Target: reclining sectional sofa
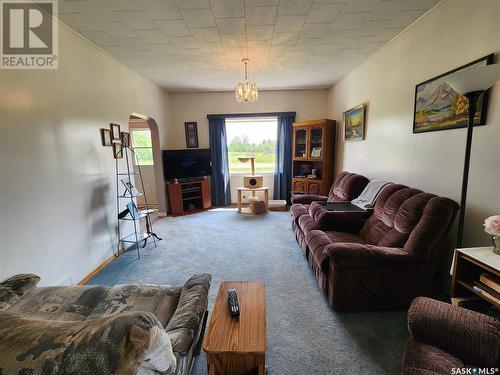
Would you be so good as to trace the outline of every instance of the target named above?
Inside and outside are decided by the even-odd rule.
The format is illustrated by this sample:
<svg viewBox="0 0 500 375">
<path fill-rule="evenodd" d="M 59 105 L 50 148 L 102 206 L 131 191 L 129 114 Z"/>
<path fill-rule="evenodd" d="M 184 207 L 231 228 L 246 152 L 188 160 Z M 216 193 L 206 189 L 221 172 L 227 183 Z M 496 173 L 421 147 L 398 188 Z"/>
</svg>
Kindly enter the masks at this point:
<svg viewBox="0 0 500 375">
<path fill-rule="evenodd" d="M 291 206 L 292 227 L 303 252 L 318 281 L 320 287 L 332 308 L 338 311 L 353 311 L 407 307 L 415 297 L 428 294 L 459 206 L 453 200 L 436 196 L 403 185 L 390 183 L 382 189 L 377 199 L 374 210 L 360 213 L 356 212 L 328 211 L 314 200 L 309 206 L 297 203 Z"/>
<path fill-rule="evenodd" d="M 207 316 L 207 305 L 211 276 L 207 274 L 194 275 L 182 286 L 155 285 L 77 286 L 35 287 L 40 278 L 31 274 L 13 276 L 0 284 L 0 374 L 80 374 L 84 375 L 105 374 L 166 374 L 190 374 L 194 357 L 199 353 Z"/>
</svg>

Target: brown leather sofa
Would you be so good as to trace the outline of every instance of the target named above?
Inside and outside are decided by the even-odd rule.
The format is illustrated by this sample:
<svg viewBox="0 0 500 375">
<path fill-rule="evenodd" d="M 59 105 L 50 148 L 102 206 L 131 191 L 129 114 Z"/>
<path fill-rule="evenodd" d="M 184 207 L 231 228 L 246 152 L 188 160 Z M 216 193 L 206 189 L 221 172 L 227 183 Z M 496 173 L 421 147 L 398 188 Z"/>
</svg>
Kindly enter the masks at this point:
<svg viewBox="0 0 500 375">
<path fill-rule="evenodd" d="M 335 202 L 350 201 L 358 197 L 367 185 L 369 181 L 367 177 L 357 174 L 344 171 L 338 175 L 331 187 L 328 196 L 294 194 L 292 194 L 292 204 L 290 211 L 293 218 L 292 227 L 295 233 L 297 239 L 305 254 L 308 250 L 307 245 L 305 242 L 305 232 L 299 224 L 300 217 L 308 213 L 309 205 L 314 202 Z M 303 226 L 313 225 L 309 229 L 319 229 L 314 220 L 304 219 Z"/>
<path fill-rule="evenodd" d="M 354 221 L 348 212 L 338 212 L 338 229 L 322 228 L 317 221 L 319 205 L 314 203 L 292 223 L 299 243 L 319 283 L 320 287 L 334 310 L 347 311 L 383 309 L 407 307 L 415 297 L 428 294 L 446 241 L 458 208 L 457 203 L 447 198 L 440 197 L 398 184 L 390 184 L 382 189 L 371 216 L 357 216 Z M 344 225 L 347 216 L 350 225 Z"/>
<path fill-rule="evenodd" d="M 419 297 L 413 301 L 408 312 L 408 326 L 411 336 L 407 343 L 403 363 L 402 375 L 419 375 L 458 374 L 468 373 L 475 374 L 493 374 L 500 366 L 500 321 L 492 317 L 468 310 L 442 302 L 423 297 Z M 470 367 L 470 372 L 462 372 L 466 367 Z M 481 373 L 478 369 L 483 369 Z"/>
</svg>

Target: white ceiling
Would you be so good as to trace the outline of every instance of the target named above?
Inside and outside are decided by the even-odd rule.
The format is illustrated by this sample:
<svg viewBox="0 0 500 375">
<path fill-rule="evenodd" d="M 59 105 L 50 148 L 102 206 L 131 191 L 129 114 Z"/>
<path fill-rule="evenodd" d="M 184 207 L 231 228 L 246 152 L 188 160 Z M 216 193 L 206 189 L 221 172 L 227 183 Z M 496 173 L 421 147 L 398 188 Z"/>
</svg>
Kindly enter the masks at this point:
<svg viewBox="0 0 500 375">
<path fill-rule="evenodd" d="M 231 90 L 243 75 L 242 57 L 250 57 L 250 79 L 257 82 L 259 89 L 285 89 L 329 86 L 357 66 L 369 56 L 437 4 L 441 0 L 59 0 L 59 11 L 62 22 L 130 67 L 171 91 L 194 90 Z"/>
</svg>

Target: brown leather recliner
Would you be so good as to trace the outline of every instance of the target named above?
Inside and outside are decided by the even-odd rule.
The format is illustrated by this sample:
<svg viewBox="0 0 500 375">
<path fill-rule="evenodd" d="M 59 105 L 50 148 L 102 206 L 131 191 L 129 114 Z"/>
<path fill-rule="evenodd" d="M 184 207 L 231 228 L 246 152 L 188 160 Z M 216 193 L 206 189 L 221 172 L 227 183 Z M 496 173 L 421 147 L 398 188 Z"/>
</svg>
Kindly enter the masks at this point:
<svg viewBox="0 0 500 375">
<path fill-rule="evenodd" d="M 465 373 L 460 371 L 467 367 L 479 369 L 489 369 L 481 373 L 492 373 L 500 367 L 500 320 L 479 313 L 438 301 L 423 297 L 419 297 L 413 301 L 408 312 L 408 326 L 411 336 L 407 343 L 404 357 L 402 375 L 431 375 L 459 373 Z M 480 374 L 479 370 L 470 373 Z"/>
<path fill-rule="evenodd" d="M 437 266 L 459 205 L 451 199 L 439 197 L 403 185 L 391 184 L 383 188 L 375 206 L 374 213 L 368 218 L 359 232 L 353 233 L 342 231 L 325 231 L 310 224 L 305 231 L 305 242 L 309 250 L 308 260 L 318 280 L 320 286 L 334 310 L 343 311 L 366 310 L 408 307 L 413 298 L 429 293 L 432 280 L 437 270 Z"/>
<path fill-rule="evenodd" d="M 296 238 L 305 254 L 309 252 L 305 240 L 305 233 L 302 226 L 298 225 L 301 217 L 308 213 L 309 208 L 309 204 L 316 201 L 323 202 L 327 201 L 332 202 L 350 201 L 358 197 L 367 185 L 369 181 L 366 177 L 358 174 L 343 171 L 345 172 L 340 173 L 330 188 L 329 196 L 309 195 L 302 195 L 296 194 L 292 195 L 292 204 L 290 211 L 292 218 L 292 227 L 295 233 Z M 309 229 L 319 229 L 314 221 L 307 217 L 302 220 L 308 222 L 304 223 L 304 227 L 309 225 Z"/>
</svg>

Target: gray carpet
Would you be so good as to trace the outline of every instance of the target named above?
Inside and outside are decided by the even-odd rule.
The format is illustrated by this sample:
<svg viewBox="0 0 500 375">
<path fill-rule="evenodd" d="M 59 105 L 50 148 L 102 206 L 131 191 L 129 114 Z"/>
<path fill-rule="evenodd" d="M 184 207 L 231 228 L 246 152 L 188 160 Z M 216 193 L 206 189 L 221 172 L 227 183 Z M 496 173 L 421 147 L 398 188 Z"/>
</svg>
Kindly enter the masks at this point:
<svg viewBox="0 0 500 375">
<path fill-rule="evenodd" d="M 331 310 L 297 244 L 290 226 L 290 218 L 288 212 L 272 212 L 264 216 L 240 216 L 233 210 L 214 210 L 198 214 L 175 218 L 164 218 L 154 223 L 154 229 L 163 239 L 155 249 L 151 244 L 142 250 L 142 257 L 139 261 L 135 251 L 128 252 L 114 261 L 94 277 L 88 284 L 153 283 L 182 284 L 193 273 L 211 272 L 213 279 L 209 304 L 213 304 L 220 280 L 260 280 L 266 284 L 268 337 L 267 363 L 269 367 L 269 375 L 348 374 L 399 374 L 407 335 L 405 311 L 350 313 L 336 313 Z M 206 374 L 205 357 L 203 353 L 195 362 L 194 375 Z"/>
</svg>

